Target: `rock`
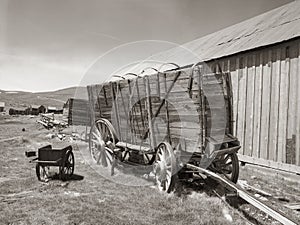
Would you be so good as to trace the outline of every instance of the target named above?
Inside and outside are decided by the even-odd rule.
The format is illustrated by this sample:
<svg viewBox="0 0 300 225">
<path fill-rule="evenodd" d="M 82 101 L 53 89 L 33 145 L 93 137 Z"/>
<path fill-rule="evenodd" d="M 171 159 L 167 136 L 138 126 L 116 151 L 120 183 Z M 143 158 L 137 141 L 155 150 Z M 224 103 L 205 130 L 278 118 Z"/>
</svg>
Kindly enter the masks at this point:
<svg viewBox="0 0 300 225">
<path fill-rule="evenodd" d="M 69 184 L 67 181 L 66 183 L 62 183 L 61 186 L 61 187 L 65 187 L 66 188 Z"/>
<path fill-rule="evenodd" d="M 55 134 L 50 134 L 52 133 L 49 134 L 45 136 L 46 138 L 51 139 L 55 138 Z"/>
<path fill-rule="evenodd" d="M 227 221 L 229 221 L 231 224 L 233 222 L 233 218 L 232 217 L 229 213 L 228 209 L 224 208 L 222 211 L 223 215 Z"/>
</svg>

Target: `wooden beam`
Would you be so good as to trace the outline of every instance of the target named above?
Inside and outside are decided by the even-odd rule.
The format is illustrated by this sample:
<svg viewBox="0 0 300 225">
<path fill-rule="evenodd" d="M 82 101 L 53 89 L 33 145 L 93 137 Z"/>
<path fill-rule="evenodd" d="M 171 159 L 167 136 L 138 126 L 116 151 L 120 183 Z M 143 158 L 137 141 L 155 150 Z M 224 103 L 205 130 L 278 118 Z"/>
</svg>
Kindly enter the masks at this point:
<svg viewBox="0 0 300 225">
<path fill-rule="evenodd" d="M 300 44 L 298 41 L 298 48 L 297 46 L 298 52 L 298 74 L 297 79 L 298 83 L 297 90 L 297 110 L 296 127 L 296 165 L 300 166 L 300 87 L 300 79 L 299 75 L 300 67 Z"/>
<path fill-rule="evenodd" d="M 239 95 L 238 97 L 239 91 L 239 76 L 238 78 L 239 70 L 239 57 L 237 57 L 235 61 L 231 66 L 233 66 L 234 70 L 231 73 L 232 88 L 233 96 L 233 121 L 234 119 L 233 134 L 235 136 L 237 136 L 237 131 L 238 115 L 237 117 L 238 109 L 238 101 Z"/>
<path fill-rule="evenodd" d="M 270 106 L 271 94 L 272 72 L 272 50 L 271 50 L 264 52 L 263 60 L 264 66 L 263 64 L 262 79 L 262 98 L 261 113 L 261 117 L 260 121 L 261 125 L 260 136 L 259 157 L 264 159 L 268 159 L 269 151 L 269 138 L 270 116 Z"/>
<path fill-rule="evenodd" d="M 187 164 L 187 168 L 190 169 L 198 171 L 216 180 L 220 183 L 226 186 L 231 189 L 235 190 L 235 191 L 239 197 L 243 199 L 249 203 L 253 206 L 267 214 L 283 224 L 288 225 L 296 225 L 296 223 L 289 219 L 284 215 L 280 212 L 275 209 L 275 208 L 265 205 L 265 204 L 254 197 L 249 193 L 245 191 L 240 188 L 235 184 L 228 180 L 220 176 L 215 173 L 205 169 L 195 166 L 191 164 Z"/>
<path fill-rule="evenodd" d="M 237 133 L 239 140 L 241 144 L 243 153 L 245 152 L 244 139 L 244 134 L 245 126 L 244 128 L 245 119 L 245 115 L 246 97 L 246 93 L 247 87 L 246 83 L 247 79 L 247 57 L 246 59 L 245 56 L 240 58 L 239 62 L 240 64 L 238 65 L 240 69 L 239 70 L 238 76 L 239 82 L 239 90 L 238 97 L 239 95 L 238 102 L 238 108 L 237 117 L 238 115 Z"/>
<path fill-rule="evenodd" d="M 245 138 L 244 143 L 245 149 L 244 154 L 251 156 L 252 156 L 253 145 L 253 124 L 254 108 L 254 104 L 255 92 L 254 94 L 255 86 L 255 64 L 256 56 L 252 54 L 248 56 L 248 60 L 247 81 L 247 87 L 246 102 L 247 102 L 246 106 L 245 127 Z"/>
<path fill-rule="evenodd" d="M 289 60 L 286 55 L 286 48 L 282 48 L 281 51 L 281 56 L 280 81 L 280 85 L 279 106 L 279 111 L 278 120 L 279 118 L 278 127 L 278 146 L 277 157 L 277 161 L 285 163 L 286 161 L 286 154 L 287 126 L 287 122 L 288 104 L 289 100 L 288 96 L 289 82 Z"/>
<path fill-rule="evenodd" d="M 281 162 L 277 162 L 260 158 L 256 158 L 240 154 L 238 154 L 239 161 L 255 165 L 257 165 L 265 167 L 283 171 L 288 172 L 295 174 L 300 175 L 300 167 L 295 165 L 282 163 Z"/>
<path fill-rule="evenodd" d="M 255 64 L 256 65 L 255 78 L 255 87 L 254 106 L 253 131 L 253 143 L 252 156 L 255 157 L 259 157 L 260 153 L 260 139 L 261 121 L 262 96 L 262 88 L 263 88 L 262 84 L 263 78 L 262 80 L 263 66 L 263 54 L 262 52 L 257 55 L 257 56 Z"/>
<path fill-rule="evenodd" d="M 272 79 L 271 90 L 272 88 L 271 97 L 270 119 L 269 138 L 269 155 L 268 159 L 271 160 L 275 161 L 277 160 L 278 138 L 278 128 L 279 116 L 278 118 L 279 112 L 279 104 L 280 76 L 280 69 L 281 65 L 280 61 L 281 57 L 281 50 L 279 47 L 278 49 L 274 50 L 273 54 L 273 58 L 272 56 L 274 62 L 272 66 L 273 67 L 272 72 Z"/>
</svg>

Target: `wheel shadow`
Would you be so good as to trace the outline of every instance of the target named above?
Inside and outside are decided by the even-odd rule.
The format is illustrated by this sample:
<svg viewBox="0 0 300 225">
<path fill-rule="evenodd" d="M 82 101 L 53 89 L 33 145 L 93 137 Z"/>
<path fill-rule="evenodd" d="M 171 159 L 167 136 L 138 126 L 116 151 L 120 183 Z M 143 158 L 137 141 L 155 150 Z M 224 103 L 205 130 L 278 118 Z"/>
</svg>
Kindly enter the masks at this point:
<svg viewBox="0 0 300 225">
<path fill-rule="evenodd" d="M 72 175 L 68 178 L 62 179 L 58 173 L 55 173 L 55 174 L 48 176 L 48 178 L 47 182 L 53 180 L 68 181 L 80 181 L 84 179 L 84 176 L 78 174 L 74 174 Z"/>
<path fill-rule="evenodd" d="M 84 176 L 76 174 L 74 174 L 67 180 L 70 181 L 80 181 L 84 179 Z"/>
</svg>

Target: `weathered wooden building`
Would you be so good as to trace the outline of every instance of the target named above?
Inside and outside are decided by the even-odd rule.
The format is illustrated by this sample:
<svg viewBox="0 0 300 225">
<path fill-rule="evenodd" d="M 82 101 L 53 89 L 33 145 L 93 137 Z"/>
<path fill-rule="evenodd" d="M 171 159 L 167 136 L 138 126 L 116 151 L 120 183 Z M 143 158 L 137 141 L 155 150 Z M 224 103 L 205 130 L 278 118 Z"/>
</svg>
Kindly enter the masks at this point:
<svg viewBox="0 0 300 225">
<path fill-rule="evenodd" d="M 17 107 L 15 108 L 10 108 L 9 111 L 9 115 L 28 115 L 29 111 L 28 109 L 30 108 L 21 107 Z"/>
<path fill-rule="evenodd" d="M 90 123 L 90 115 L 89 104 L 88 100 L 80 99 L 70 98 L 66 103 L 63 108 L 63 113 L 64 121 L 65 121 L 70 125 L 89 125 Z"/>
<path fill-rule="evenodd" d="M 56 107 L 48 106 L 46 112 L 47 110 L 47 113 L 62 114 L 63 114 L 63 109 L 59 109 Z"/>
<path fill-rule="evenodd" d="M 189 67 L 200 61 L 212 67 L 219 64 L 223 72 L 229 73 L 232 81 L 232 88 L 234 132 L 241 142 L 240 159 L 245 162 L 257 164 L 300 174 L 300 43 L 300 0 L 288 4 L 243 22 L 206 36 L 165 52 L 156 55 L 149 58 L 152 60 L 176 63 L 182 67 Z M 136 67 L 134 72 L 138 73 L 148 65 L 144 64 L 140 67 Z M 212 68 L 213 72 L 220 68 Z"/>
<path fill-rule="evenodd" d="M 39 115 L 41 113 L 45 113 L 46 111 L 46 107 L 42 105 L 31 105 L 29 108 L 29 112 L 30 110 L 29 114 L 32 115 Z"/>
</svg>

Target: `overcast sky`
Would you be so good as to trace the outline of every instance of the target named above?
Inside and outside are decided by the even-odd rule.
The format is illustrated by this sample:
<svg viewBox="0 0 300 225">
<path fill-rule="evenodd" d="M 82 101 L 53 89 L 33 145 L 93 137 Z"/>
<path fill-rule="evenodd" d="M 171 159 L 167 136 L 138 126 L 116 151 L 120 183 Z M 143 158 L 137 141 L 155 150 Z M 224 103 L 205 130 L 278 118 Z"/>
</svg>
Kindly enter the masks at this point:
<svg viewBox="0 0 300 225">
<path fill-rule="evenodd" d="M 146 40 L 159 40 L 177 44 L 182 44 L 250 18 L 290 2 L 291 0 L 155 0 L 148 1 L 143 0 L 0 0 L 0 89 L 9 90 L 18 90 L 39 91 L 54 90 L 66 87 L 75 86 L 79 84 L 86 71 L 97 58 L 113 48 L 130 42 Z M 161 49 L 158 48 L 146 47 L 142 50 L 151 54 Z M 140 54 L 139 50 L 131 54 Z"/>
</svg>

